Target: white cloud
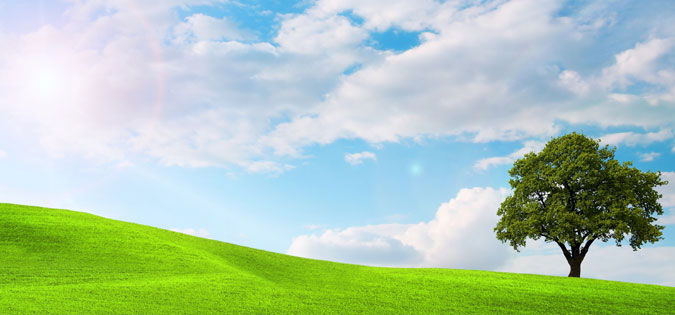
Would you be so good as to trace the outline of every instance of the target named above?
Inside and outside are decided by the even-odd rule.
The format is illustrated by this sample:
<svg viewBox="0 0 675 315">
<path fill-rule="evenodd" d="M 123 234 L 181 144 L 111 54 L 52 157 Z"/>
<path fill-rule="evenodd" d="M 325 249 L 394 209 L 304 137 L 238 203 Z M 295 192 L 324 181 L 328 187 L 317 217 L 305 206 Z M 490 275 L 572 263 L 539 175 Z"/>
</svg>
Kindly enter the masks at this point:
<svg viewBox="0 0 675 315">
<path fill-rule="evenodd" d="M 539 152 L 545 146 L 545 142 L 533 141 L 528 141 L 524 143 L 524 147 L 506 156 L 484 158 L 479 160 L 475 163 L 473 167 L 480 170 L 486 170 L 491 167 L 505 164 L 509 164 L 522 157 L 526 154 L 530 152 Z"/>
<path fill-rule="evenodd" d="M 625 103 L 623 104 L 634 102 L 638 102 L 640 98 L 638 96 L 630 94 L 622 93 L 613 93 L 609 95 L 609 99 L 610 99 L 619 103 Z"/>
<path fill-rule="evenodd" d="M 665 214 L 659 217 L 656 223 L 660 225 L 671 225 L 675 224 L 675 213 L 670 213 L 672 214 Z"/>
<path fill-rule="evenodd" d="M 311 60 L 293 57 L 293 53 L 282 54 L 270 43 L 244 43 L 232 40 L 249 38 L 225 19 L 218 19 L 199 14 L 190 16 L 183 21 L 173 21 L 174 16 L 171 10 L 178 2 L 174 1 L 156 5 L 135 5 L 118 2 L 75 2 L 69 14 L 72 19 L 65 28 L 47 27 L 30 34 L 8 36 L 6 42 L 13 42 L 0 52 L 0 63 L 10 66 L 0 74 L 1 107 L 2 122 L 23 131 L 18 135 L 43 147 L 51 156 L 79 155 L 105 161 L 117 161 L 146 156 L 156 158 L 161 164 L 194 167 L 240 167 L 252 172 L 280 172 L 293 167 L 274 158 L 261 137 L 270 129 L 270 121 L 305 112 L 333 83 L 335 77 L 361 56 L 350 51 L 333 59 L 320 56 Z M 46 82 L 44 91 L 31 91 L 39 87 L 33 82 Z M 138 15 L 146 18 L 146 23 L 138 23 Z"/>
<path fill-rule="evenodd" d="M 617 146 L 624 144 L 628 146 L 644 145 L 648 145 L 655 142 L 661 142 L 665 141 L 674 137 L 675 135 L 672 130 L 668 129 L 663 129 L 656 132 L 642 133 L 628 132 L 624 132 L 608 134 L 600 137 L 601 143 Z"/>
<path fill-rule="evenodd" d="M 0 74 L 0 122 L 30 145 L 38 145 L 54 156 L 75 155 L 116 162 L 150 157 L 165 165 L 236 168 L 254 171 L 283 172 L 310 145 L 331 143 L 338 139 L 362 139 L 373 144 L 411 138 L 454 136 L 479 142 L 520 139 L 558 134 L 560 122 L 649 127 L 671 130 L 675 92 L 675 70 L 669 61 L 674 49 L 673 34 L 661 32 L 631 35 L 628 50 L 612 51 L 612 47 L 595 43 L 596 36 L 613 36 L 610 27 L 619 9 L 567 17 L 557 16 L 561 3 L 555 0 L 491 1 L 463 4 L 452 1 L 315 1 L 304 12 L 276 16 L 276 35 L 267 43 L 252 35 L 254 31 L 241 30 L 228 17 L 218 18 L 197 13 L 181 19 L 174 10 L 223 2 L 206 0 L 137 2 L 100 0 L 71 2 L 63 26 L 48 26 L 31 33 L 0 33 L 0 64 L 7 65 Z M 398 54 L 368 47 L 372 33 L 393 29 L 419 32 L 420 45 Z M 614 56 L 614 60 L 601 60 L 583 68 L 575 57 L 589 55 Z M 650 85 L 646 92 L 631 91 L 632 84 Z M 358 24 L 343 14 L 348 11 L 364 20 Z M 507 159 L 495 157 L 484 165 L 506 163 Z M 359 64 L 359 71 L 345 75 L 345 70 Z"/>
<path fill-rule="evenodd" d="M 660 186 L 657 190 L 663 196 L 659 201 L 663 207 L 675 207 L 675 172 L 662 172 L 662 179 L 669 182 L 669 184 L 664 186 Z"/>
<path fill-rule="evenodd" d="M 348 163 L 352 165 L 355 165 L 362 164 L 364 160 L 371 160 L 375 161 L 376 157 L 375 153 L 366 151 L 358 153 L 346 153 L 344 157 L 344 160 Z"/>
<path fill-rule="evenodd" d="M 478 161 L 474 164 L 474 168 L 477 169 L 482 170 L 486 170 L 491 167 L 501 165 L 508 164 L 513 162 L 518 158 L 513 158 L 509 155 L 510 156 L 484 158 Z"/>
<path fill-rule="evenodd" d="M 0 158 L 2 158 L 6 156 L 7 155 L 6 152 L 2 151 L 1 149 L 0 151 Z"/>
<path fill-rule="evenodd" d="M 359 71 L 345 78 L 333 93 L 329 94 L 318 116 L 311 118 L 305 117 L 278 126 L 272 136 L 285 139 L 292 146 L 300 146 L 315 142 L 324 143 L 339 138 L 361 138 L 371 142 L 397 141 L 402 138 L 414 138 L 420 136 L 438 136 L 476 133 L 474 141 L 488 141 L 496 139 L 517 139 L 527 135 L 553 135 L 557 130 L 553 123 L 550 106 L 536 105 L 549 102 L 547 93 L 536 95 L 518 92 L 521 80 L 526 80 L 533 90 L 551 90 L 548 78 L 533 79 L 539 75 L 551 76 L 532 67 L 533 60 L 543 61 L 564 41 L 548 42 L 551 36 L 562 36 L 569 31 L 565 25 L 554 23 L 548 17 L 558 6 L 552 1 L 518 1 L 496 6 L 492 4 L 478 5 L 468 10 L 459 10 L 449 4 L 434 14 L 449 14 L 451 18 L 435 20 L 433 27 L 440 32 L 418 46 L 401 54 L 387 56 L 383 62 L 365 66 Z M 515 48 L 535 42 L 547 44 L 525 52 Z"/>
<path fill-rule="evenodd" d="M 208 238 L 209 234 L 207 230 L 202 228 L 198 229 L 189 228 L 181 229 L 175 228 L 169 230 L 180 233 L 186 234 L 203 238 Z"/>
<path fill-rule="evenodd" d="M 649 40 L 642 42 L 637 42 L 634 47 L 615 54 L 614 64 L 605 68 L 598 74 L 590 75 L 585 78 L 578 77 L 578 81 L 583 83 L 585 88 L 592 91 L 588 98 L 576 100 L 580 102 L 587 102 L 589 106 L 576 110 L 572 110 L 561 114 L 560 118 L 572 123 L 586 123 L 599 124 L 603 126 L 615 126 L 628 125 L 646 127 L 661 126 L 665 128 L 660 131 L 668 133 L 671 138 L 673 125 L 671 118 L 673 114 L 672 105 L 675 100 L 675 69 L 670 59 L 675 51 L 675 38 L 672 33 L 661 38 L 652 36 Z M 652 91 L 648 92 L 631 92 L 630 87 L 638 84 L 649 86 Z M 616 134 L 616 140 L 620 141 L 626 135 Z M 610 141 L 615 140 L 610 137 Z"/>
<path fill-rule="evenodd" d="M 642 161 L 646 161 L 644 162 L 651 161 L 652 161 L 660 156 L 660 153 L 656 152 L 648 152 L 646 153 L 639 153 L 640 159 Z"/>
<path fill-rule="evenodd" d="M 439 32 L 428 36 L 420 45 L 401 54 L 387 56 L 383 62 L 368 66 L 346 78 L 328 98 L 318 114 L 312 118 L 306 117 L 278 126 L 272 136 L 285 139 L 285 145 L 296 147 L 316 142 L 327 143 L 339 138 L 361 138 L 374 143 L 427 136 L 474 134 L 474 141 L 481 142 L 503 139 L 518 139 L 529 136 L 554 135 L 557 131 L 556 120 L 603 125 L 672 126 L 672 109 L 668 107 L 650 108 L 647 94 L 632 96 L 614 88 L 619 76 L 631 76 L 630 82 L 645 82 L 670 89 L 675 83 L 667 80 L 670 67 L 665 56 L 673 49 L 667 44 L 671 39 L 653 39 L 616 54 L 614 66 L 596 70 L 595 74 L 586 77 L 571 69 L 563 70 L 551 65 L 556 63 L 551 57 L 579 44 L 579 39 L 597 30 L 575 25 L 573 20 L 549 18 L 558 8 L 558 2 L 517 1 L 477 5 L 468 10 L 461 10 L 449 4 L 439 7 L 435 14 L 445 17 L 444 22 L 430 17 L 428 27 Z M 573 89 L 575 95 L 561 95 L 563 90 Z M 537 48 L 523 53 L 522 46 Z M 494 163 L 504 163 L 507 159 L 493 159 Z M 548 91 L 540 93 L 529 93 L 524 91 Z M 611 82 L 604 86 L 601 81 Z M 623 103 L 618 109 L 616 103 Z"/>
<path fill-rule="evenodd" d="M 417 30 L 422 30 L 430 26 L 432 18 L 436 18 L 437 10 L 441 9 L 442 5 L 436 1 L 428 0 L 411 1 L 401 0 L 379 1 L 337 0 L 321 0 L 316 3 L 314 10 L 328 14 L 332 14 L 344 12 L 350 10 L 356 15 L 363 19 L 364 28 L 370 30 L 384 31 L 392 27 L 397 27 L 401 29 L 410 31 Z"/>
<path fill-rule="evenodd" d="M 559 76 L 560 84 L 564 87 L 577 94 L 582 96 L 588 94 L 591 88 L 590 84 L 583 79 L 577 72 L 570 70 L 563 70 Z"/>
<path fill-rule="evenodd" d="M 507 192 L 507 189 L 475 188 L 461 190 L 457 196 L 439 207 L 433 220 L 416 224 L 387 224 L 352 227 L 344 229 L 327 230 L 320 235 L 302 235 L 294 239 L 287 253 L 293 255 L 305 257 L 353 263 L 383 266 L 437 267 L 476 269 L 493 269 L 504 263 L 511 253 L 509 248 L 495 239 L 492 229 L 497 221 L 496 211 Z"/>
<path fill-rule="evenodd" d="M 368 35 L 366 31 L 359 27 L 352 25 L 350 21 L 346 17 L 333 14 L 327 14 L 311 8 L 310 11 L 304 14 L 290 15 L 285 17 L 275 41 L 280 44 L 281 50 L 302 54 L 324 54 L 327 52 L 338 52 L 342 50 L 357 47 Z"/>
<path fill-rule="evenodd" d="M 280 164 L 276 162 L 270 161 L 254 161 L 256 162 L 247 163 L 245 164 L 247 170 L 253 173 L 275 173 L 277 174 L 296 168 L 292 165 L 288 164 Z"/>
<path fill-rule="evenodd" d="M 645 42 L 636 44 L 635 47 L 624 51 L 615 56 L 615 64 L 607 68 L 603 71 L 603 79 L 607 85 L 618 84 L 624 86 L 628 85 L 634 80 L 638 80 L 652 83 L 663 84 L 674 84 L 673 69 L 658 69 L 659 65 L 658 60 L 670 51 L 675 44 L 675 38 L 653 38 Z"/>
<path fill-rule="evenodd" d="M 247 34 L 241 30 L 235 25 L 224 17 L 219 19 L 202 14 L 195 14 L 186 18 L 185 21 L 177 25 L 174 29 L 174 33 L 175 39 L 181 42 L 208 41 L 237 40 L 241 40 L 252 39 L 252 36 Z"/>
<path fill-rule="evenodd" d="M 581 267 L 581 276 L 585 278 L 592 278 L 608 280 L 675 286 L 675 264 L 673 258 L 675 258 L 675 247 L 670 246 L 656 247 L 646 247 L 634 252 L 629 246 L 616 247 L 612 245 L 600 246 L 594 245 L 590 249 Z M 499 271 L 521 273 L 539 274 L 559 276 L 566 276 L 570 271 L 562 253 L 541 255 L 531 252 L 529 255 L 519 255 L 497 270 Z"/>
<path fill-rule="evenodd" d="M 321 234 L 302 235 L 295 238 L 288 250 L 288 254 L 304 257 L 351 263 L 379 266 L 406 267 L 433 267 L 488 270 L 563 276 L 568 275 L 569 267 L 558 247 L 542 240 L 534 241 L 528 239 L 527 246 L 518 254 L 512 248 L 496 240 L 493 229 L 498 219 L 496 211 L 508 192 L 506 189 L 474 188 L 461 190 L 456 197 L 441 205 L 432 220 L 415 224 L 386 224 L 362 226 L 326 230 Z M 675 286 L 675 247 L 646 247 L 635 252 L 628 246 L 617 248 L 611 243 L 596 243 L 590 250 L 582 266 L 582 277 Z M 672 205 L 667 200 L 664 205 Z"/>
<path fill-rule="evenodd" d="M 356 227 L 352 227 L 342 230 L 328 230 L 319 235 L 303 235 L 295 237 L 286 254 L 304 257 L 351 263 L 382 266 L 413 266 L 419 263 L 422 258 L 415 248 L 404 243 L 395 236 L 403 235 L 409 226 L 398 224 L 379 225 Z"/>
</svg>

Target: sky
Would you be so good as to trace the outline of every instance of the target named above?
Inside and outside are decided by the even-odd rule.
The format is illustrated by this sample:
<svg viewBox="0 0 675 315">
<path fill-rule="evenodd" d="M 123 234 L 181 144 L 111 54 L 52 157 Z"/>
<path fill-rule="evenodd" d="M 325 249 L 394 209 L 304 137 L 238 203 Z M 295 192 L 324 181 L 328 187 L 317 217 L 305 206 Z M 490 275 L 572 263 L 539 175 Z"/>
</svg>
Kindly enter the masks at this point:
<svg viewBox="0 0 675 315">
<path fill-rule="evenodd" d="M 528 152 L 538 152 L 549 139 L 576 131 L 616 147 L 616 158 L 645 171 L 659 171 L 671 184 L 659 188 L 665 213 L 657 221 L 664 226 L 664 239 L 635 252 L 628 246 L 594 243 L 582 266 L 582 277 L 675 286 L 675 22 L 675 1 L 621 1 L 505 0 L 493 1 L 320 0 L 282 1 L 172 0 L 158 1 L 104 0 L 0 0 L 0 202 L 70 209 L 280 253 L 375 266 L 463 268 L 566 276 L 570 269 L 557 246 L 537 240 L 518 252 L 495 239 L 496 210 L 510 191 L 508 171 L 514 161 Z"/>
</svg>

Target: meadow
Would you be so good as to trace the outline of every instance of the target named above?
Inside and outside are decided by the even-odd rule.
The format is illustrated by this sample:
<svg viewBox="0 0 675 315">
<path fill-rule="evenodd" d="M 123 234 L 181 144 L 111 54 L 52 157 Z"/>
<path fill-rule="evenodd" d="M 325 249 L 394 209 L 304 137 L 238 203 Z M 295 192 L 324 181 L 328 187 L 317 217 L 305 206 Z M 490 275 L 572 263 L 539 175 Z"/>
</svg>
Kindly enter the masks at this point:
<svg viewBox="0 0 675 315">
<path fill-rule="evenodd" d="M 262 314 L 484 314 L 488 313 L 513 314 L 573 313 L 580 314 L 675 314 L 675 288 L 670 287 L 587 279 L 465 270 L 390 268 L 370 267 L 299 258 L 192 236 L 147 226 L 108 219 L 81 212 L 0 203 L 0 313 L 7 314 L 95 314 L 99 313 L 130 314 Z"/>
</svg>

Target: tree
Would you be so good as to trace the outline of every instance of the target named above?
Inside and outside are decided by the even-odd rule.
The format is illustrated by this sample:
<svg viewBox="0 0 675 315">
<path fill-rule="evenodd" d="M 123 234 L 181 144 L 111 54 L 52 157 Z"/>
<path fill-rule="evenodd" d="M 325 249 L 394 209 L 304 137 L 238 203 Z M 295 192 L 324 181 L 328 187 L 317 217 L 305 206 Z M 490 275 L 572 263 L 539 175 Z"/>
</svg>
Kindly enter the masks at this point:
<svg viewBox="0 0 675 315">
<path fill-rule="evenodd" d="M 655 215 L 664 214 L 658 199 L 662 197 L 654 188 L 661 185 L 666 185 L 667 181 L 661 180 L 661 172 L 642 171 L 632 166 L 632 162 L 619 163 L 614 157 L 616 148 L 600 147 L 600 142 L 577 133 L 572 133 L 550 140 L 540 153 L 529 153 L 515 162 L 509 173 L 511 177 L 509 182 L 513 191 L 502 203 L 497 213 L 501 217 L 494 230 L 498 239 L 511 245 L 515 250 L 526 245 L 526 238 L 537 240 L 542 238 L 547 242 L 555 242 L 561 249 L 570 267 L 569 277 L 580 277 L 582 263 L 591 245 L 597 240 L 605 242 L 614 239 L 618 247 L 626 237 L 634 252 L 647 242 L 653 243 L 661 239 L 663 226 L 655 224 Z"/>
</svg>

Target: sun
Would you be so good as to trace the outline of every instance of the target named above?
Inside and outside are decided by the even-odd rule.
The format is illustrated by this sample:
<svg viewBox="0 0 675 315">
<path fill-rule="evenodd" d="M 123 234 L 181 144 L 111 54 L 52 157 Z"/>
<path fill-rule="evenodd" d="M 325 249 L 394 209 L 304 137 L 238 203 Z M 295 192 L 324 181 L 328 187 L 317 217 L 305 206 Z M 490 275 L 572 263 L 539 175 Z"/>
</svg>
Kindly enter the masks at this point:
<svg viewBox="0 0 675 315">
<path fill-rule="evenodd" d="M 82 92 L 82 80 L 76 65 L 72 62 L 62 56 L 54 55 L 38 55 L 36 56 L 28 56 L 16 67 L 15 74 L 17 87 L 22 95 L 25 106 L 55 107 L 62 107 L 74 103 L 78 97 Z"/>
<path fill-rule="evenodd" d="M 56 69 L 45 68 L 30 74 L 33 87 L 36 94 L 45 99 L 54 98 L 68 88 L 68 84 L 64 84 L 64 80 L 67 76 L 65 73 Z"/>
</svg>

